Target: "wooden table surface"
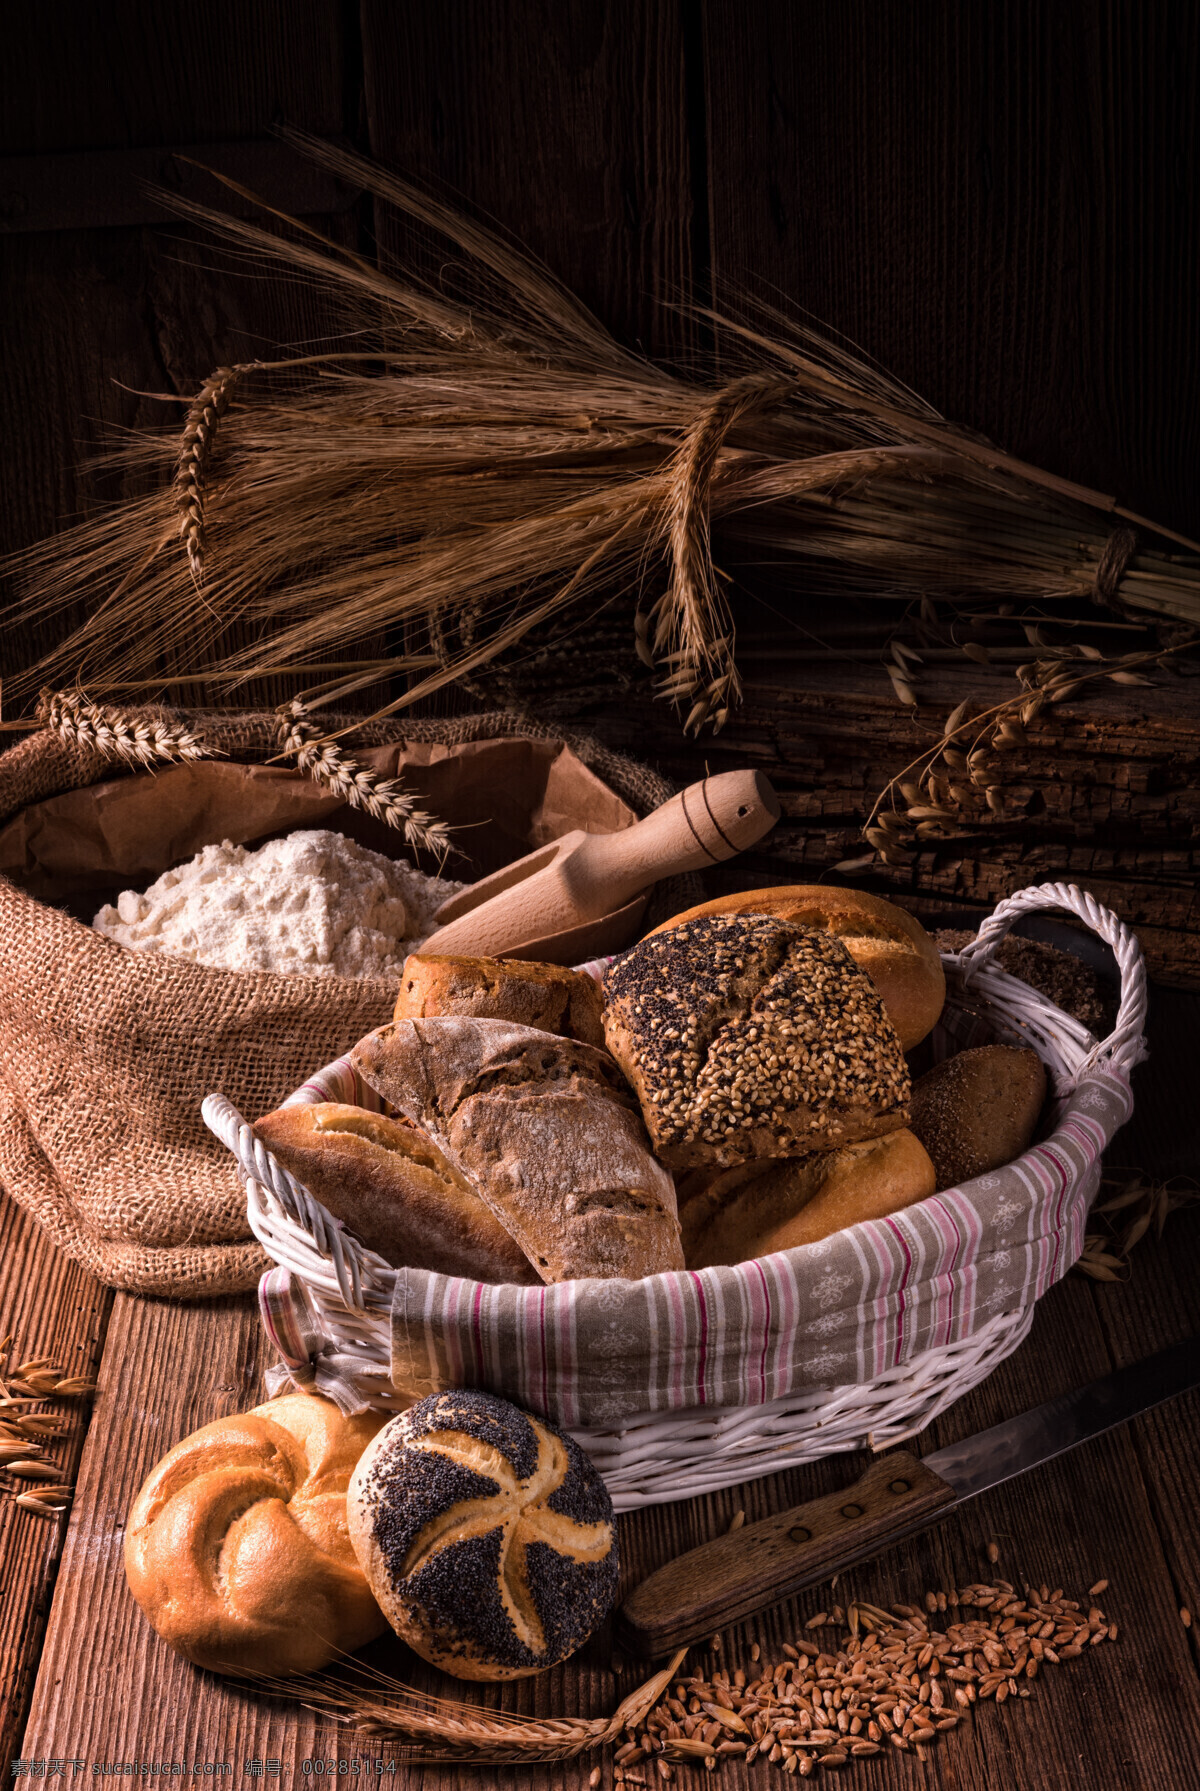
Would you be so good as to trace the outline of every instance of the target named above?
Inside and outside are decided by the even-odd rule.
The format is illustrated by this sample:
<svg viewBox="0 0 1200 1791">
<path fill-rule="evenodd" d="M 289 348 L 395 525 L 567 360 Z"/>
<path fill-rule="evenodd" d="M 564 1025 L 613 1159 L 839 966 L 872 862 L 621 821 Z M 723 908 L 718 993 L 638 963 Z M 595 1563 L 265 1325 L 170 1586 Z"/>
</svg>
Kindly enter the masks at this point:
<svg viewBox="0 0 1200 1791">
<path fill-rule="evenodd" d="M 405 1763 L 397 1747 L 340 1730 L 293 1702 L 256 1697 L 185 1665 L 152 1632 L 126 1592 L 121 1561 L 124 1513 L 151 1464 L 190 1429 L 257 1403 L 267 1351 L 249 1298 L 191 1307 L 109 1293 L 55 1252 L 11 1202 L 0 1206 L 0 1331 L 14 1331 L 21 1354 L 52 1353 L 74 1368 L 96 1363 L 100 1385 L 90 1415 L 80 1410 L 58 1451 L 79 1487 L 68 1527 L 0 1503 L 0 1770 L 48 1774 L 57 1760 L 65 1777 L 199 1773 L 241 1785 L 278 1763 L 280 1780 L 382 1774 L 391 1786 L 512 1785 L 573 1788 L 585 1785 L 595 1757 L 550 1767 L 464 1769 Z M 1103 1604 L 1120 1626 L 1120 1640 L 1043 1673 L 1027 1702 L 985 1706 L 930 1750 L 928 1765 L 899 1754 L 849 1764 L 844 1781 L 865 1787 L 1099 1786 L 1178 1791 L 1200 1786 L 1200 1631 L 1184 1627 L 1179 1608 L 1200 1609 L 1200 1533 L 1195 1504 L 1200 1467 L 1200 1394 L 1190 1394 L 970 1504 L 941 1525 L 844 1576 L 837 1601 L 915 1602 L 926 1589 L 998 1575 L 1083 1592 L 1101 1576 L 1111 1581 Z M 1191 1333 L 1200 1303 L 1200 1207 L 1173 1214 L 1161 1242 L 1149 1236 L 1136 1250 L 1127 1283 L 1101 1286 L 1073 1273 L 1040 1303 L 1029 1341 L 916 1442 L 925 1453 Z M 620 1520 L 626 1587 L 683 1549 L 725 1530 L 739 1508 L 749 1521 L 845 1483 L 865 1464 L 862 1457 L 832 1458 L 695 1500 L 649 1508 Z M 1156 1060 L 1139 1071 L 1140 1110 L 1116 1147 L 1121 1158 L 1167 1174 L 1193 1160 L 1196 997 L 1160 994 L 1151 1028 Z M 606 1714 L 641 1678 L 641 1669 L 614 1661 L 611 1639 L 603 1633 L 563 1668 L 495 1695 L 506 1707 L 546 1714 Z M 825 1587 L 724 1637 L 723 1665 L 742 1664 L 755 1637 L 768 1657 L 823 1603 Z M 428 1689 L 448 1685 L 396 1643 L 375 1647 L 374 1662 Z M 717 1777 L 736 1791 L 771 1784 L 776 1767 L 732 1762 Z M 674 1782 L 685 1788 L 710 1777 L 679 1766 Z M 1001 1565 L 990 1571 L 985 1546 L 997 1540 Z"/>
</svg>

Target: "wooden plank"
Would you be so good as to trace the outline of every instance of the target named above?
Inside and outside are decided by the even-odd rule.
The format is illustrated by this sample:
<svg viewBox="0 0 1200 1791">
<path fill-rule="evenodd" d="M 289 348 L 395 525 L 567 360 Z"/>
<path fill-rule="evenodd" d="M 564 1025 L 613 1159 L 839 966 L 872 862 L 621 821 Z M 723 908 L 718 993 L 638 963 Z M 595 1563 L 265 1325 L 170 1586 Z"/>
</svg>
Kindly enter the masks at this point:
<svg viewBox="0 0 1200 1791">
<path fill-rule="evenodd" d="M 633 0 L 612 0 L 601 8 L 582 0 L 529 0 L 517 13 L 503 0 L 441 0 L 440 4 L 396 7 L 387 0 L 364 0 L 361 8 L 368 124 L 372 153 L 407 176 L 432 184 L 484 218 L 511 231 L 622 339 L 656 353 L 678 352 L 691 335 L 669 307 L 692 296 L 690 167 L 681 10 L 675 3 L 646 7 Z M 444 244 L 433 250 L 410 232 L 386 226 L 380 244 L 437 271 L 446 267 Z"/>
<path fill-rule="evenodd" d="M 338 1734 L 295 1704 L 250 1697 L 186 1666 L 157 1641 L 126 1594 L 121 1564 L 121 1532 L 127 1504 L 154 1460 L 189 1429 L 255 1402 L 264 1352 L 254 1313 L 244 1300 L 190 1308 L 118 1296 L 37 1691 L 22 1751 L 29 1760 L 56 1756 L 100 1761 L 228 1759 L 239 1776 L 245 1761 L 277 1757 L 299 1771 L 306 1759 L 396 1758 L 391 1745 Z M 1101 1574 L 1113 1581 L 1105 1605 L 1124 1627 L 1124 1642 L 1044 1675 L 1028 1703 L 1001 1711 L 990 1706 L 934 1750 L 927 1770 L 911 1759 L 890 1762 L 886 1782 L 903 1788 L 932 1783 L 976 1791 L 995 1784 L 996 1757 L 1003 1755 L 1009 1782 L 1048 1790 L 1076 1772 L 1098 1784 L 1112 1783 L 1113 1758 L 1129 1762 L 1123 1784 L 1193 1788 L 1200 1775 L 1189 1737 L 1200 1723 L 1200 1685 L 1176 1611 L 1175 1555 L 1165 1556 L 1142 1468 L 1147 1419 L 981 1499 L 934 1531 L 847 1575 L 835 1595 L 905 1603 L 926 1588 L 988 1576 L 985 1543 L 995 1536 L 1004 1552 L 1000 1572 L 1085 1590 Z M 1107 1370 L 1109 1357 L 1089 1283 L 1071 1276 L 1041 1302 L 1030 1340 L 982 1386 L 966 1396 L 921 1439 L 922 1450 L 950 1441 Z M 630 1585 L 671 1556 L 723 1530 L 740 1507 L 751 1520 L 847 1483 L 866 1458 L 828 1459 L 717 1494 L 622 1519 L 623 1583 Z M 539 1680 L 468 1696 L 540 1714 L 607 1710 L 638 1681 L 639 1669 L 626 1663 L 617 1675 L 604 1634 L 572 1662 Z M 833 1594 L 818 1590 L 724 1639 L 723 1664 L 742 1664 L 751 1633 L 771 1652 Z M 1189 1518 L 1181 1493 L 1200 1466 L 1196 1426 L 1177 1401 L 1170 1473 L 1180 1484 L 1179 1526 Z M 370 1658 L 418 1684 L 445 1692 L 448 1684 L 396 1646 L 380 1645 Z M 488 1774 L 401 1767 L 388 1783 L 434 1787 L 493 1782 Z M 538 1773 L 538 1783 L 584 1786 L 590 1759 Z M 762 1782 L 732 1762 L 719 1781 L 732 1791 Z M 119 1662 L 120 1696 L 113 1696 L 113 1662 Z"/>
<path fill-rule="evenodd" d="M 1141 512 L 1196 536 L 1197 417 L 1178 368 L 1188 362 L 1193 325 L 1183 294 L 1196 291 L 1200 246 L 1192 226 L 1198 201 L 1197 120 L 1189 98 L 1200 76 L 1200 14 L 1186 3 L 1130 6 L 1119 0 L 999 0 L 881 8 L 870 0 L 765 0 L 749 8 L 735 0 L 709 0 L 704 10 L 712 251 L 716 280 L 797 307 L 842 332 L 942 410 L 1033 462 L 1113 494 Z"/>
<path fill-rule="evenodd" d="M 0 1189 L 0 1338 L 12 1334 L 15 1364 L 46 1354 L 71 1373 L 91 1374 L 99 1363 L 112 1297 L 109 1291 L 55 1248 L 34 1221 Z M 0 1498 L 0 1779 L 8 1780 L 10 1759 L 16 1751 L 31 1693 L 66 1527 L 63 1519 L 45 1520 L 16 1506 L 11 1496 L 20 1483 L 0 1473 L 3 1494 Z M 62 1467 L 65 1482 L 74 1479 L 91 1413 L 90 1401 L 55 1402 L 42 1408 L 60 1415 L 63 1435 L 49 1445 L 51 1459 Z"/>
<path fill-rule="evenodd" d="M 134 432 L 180 428 L 181 408 L 153 396 L 172 392 L 191 397 L 212 368 L 320 336 L 325 313 L 305 288 L 237 265 L 194 227 L 175 225 L 159 229 L 84 230 L 30 235 L 5 243 L 0 295 L 10 339 L 21 344 L 0 367 L 0 403 L 19 424 L 19 446 L 0 489 L 0 552 L 16 551 L 124 494 L 127 488 L 94 460 Z M 22 155 L 265 137 L 278 118 L 326 134 L 340 134 L 343 118 L 342 12 L 334 0 L 264 0 L 250 9 L 232 0 L 173 15 L 146 0 L 112 0 L 81 12 L 67 33 L 50 9 L 25 8 L 8 34 L 0 88 L 0 153 Z M 0 673 L 10 674 L 65 635 L 67 620 L 26 617 L 0 632 Z M 355 230 L 352 216 L 315 221 L 336 233 Z"/>
</svg>

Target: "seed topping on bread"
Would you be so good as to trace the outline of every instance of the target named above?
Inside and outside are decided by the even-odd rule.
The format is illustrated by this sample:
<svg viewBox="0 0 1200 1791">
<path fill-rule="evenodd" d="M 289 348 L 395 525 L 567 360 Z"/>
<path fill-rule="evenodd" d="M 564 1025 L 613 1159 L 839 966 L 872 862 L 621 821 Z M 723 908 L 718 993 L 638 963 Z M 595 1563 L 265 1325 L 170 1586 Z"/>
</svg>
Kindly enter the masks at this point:
<svg viewBox="0 0 1200 1791">
<path fill-rule="evenodd" d="M 847 1113 L 854 1112 L 866 1126 L 856 1137 L 903 1125 L 910 1084 L 903 1054 L 878 992 L 835 936 L 758 914 L 701 917 L 638 943 L 610 972 L 607 983 L 609 1044 L 635 1083 L 656 1149 L 674 1163 L 788 1154 L 796 1149 L 796 1114 L 802 1112 L 809 1149 L 845 1142 Z"/>
</svg>

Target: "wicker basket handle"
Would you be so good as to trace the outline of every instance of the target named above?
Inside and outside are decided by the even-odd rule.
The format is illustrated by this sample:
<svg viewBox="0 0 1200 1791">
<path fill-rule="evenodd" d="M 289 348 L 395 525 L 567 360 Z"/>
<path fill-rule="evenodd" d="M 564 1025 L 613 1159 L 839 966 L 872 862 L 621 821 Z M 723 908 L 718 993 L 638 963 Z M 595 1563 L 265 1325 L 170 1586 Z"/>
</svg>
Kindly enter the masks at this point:
<svg viewBox="0 0 1200 1791">
<path fill-rule="evenodd" d="M 1148 1055 L 1144 1034 L 1148 999 L 1145 963 L 1136 936 L 1118 917 L 1088 893 L 1071 884 L 1053 883 L 1031 886 L 1001 901 L 992 915 L 981 924 L 976 938 L 957 956 L 964 988 L 968 987 L 975 973 L 994 958 L 1000 943 L 1021 915 L 1041 910 L 1061 910 L 1075 915 L 1111 947 L 1115 954 L 1121 978 L 1120 1005 L 1113 1031 L 1088 1054 L 1073 1078 L 1077 1084 L 1103 1062 L 1125 1075 Z"/>
<path fill-rule="evenodd" d="M 374 1252 L 365 1247 L 277 1160 L 226 1096 L 211 1093 L 204 1100 L 200 1111 L 207 1126 L 234 1156 L 252 1199 L 251 1224 L 254 1229 L 253 1195 L 274 1197 L 287 1216 L 311 1237 L 316 1252 L 329 1259 L 333 1276 L 344 1304 L 353 1311 L 366 1311 L 380 1279 L 378 1270 L 389 1276 L 388 1265 Z"/>
</svg>

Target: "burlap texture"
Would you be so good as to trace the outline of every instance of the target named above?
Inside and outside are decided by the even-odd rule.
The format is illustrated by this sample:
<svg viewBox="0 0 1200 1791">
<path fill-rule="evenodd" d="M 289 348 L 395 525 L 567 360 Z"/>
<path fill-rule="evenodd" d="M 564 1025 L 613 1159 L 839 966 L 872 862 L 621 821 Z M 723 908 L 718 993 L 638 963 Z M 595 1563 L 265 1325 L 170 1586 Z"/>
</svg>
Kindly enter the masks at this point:
<svg viewBox="0 0 1200 1791">
<path fill-rule="evenodd" d="M 241 1189 L 226 1154 L 204 1127 L 198 1110 L 205 1094 L 222 1091 L 248 1116 L 271 1110 L 318 1068 L 389 1016 L 396 991 L 389 980 L 310 979 L 226 972 L 181 960 L 129 951 L 0 877 L 0 1183 L 38 1219 L 59 1246 L 107 1284 L 133 1291 L 193 1299 L 252 1289 L 268 1261 L 248 1232 Z M 353 738 L 367 747 L 401 741 L 452 746 L 483 740 L 561 742 L 635 812 L 644 815 L 674 792 L 665 779 L 587 738 L 545 728 L 514 714 L 494 713 L 443 720 L 382 722 L 363 728 Z M 112 761 L 39 732 L 0 757 L 0 826 L 34 803 L 119 777 Z M 276 753 L 274 726 L 269 714 L 154 711 L 182 721 L 236 763 L 261 764 Z M 701 899 L 696 877 L 660 883 L 650 913 L 664 917 Z M 352 718 L 327 717 L 332 727 Z"/>
</svg>

